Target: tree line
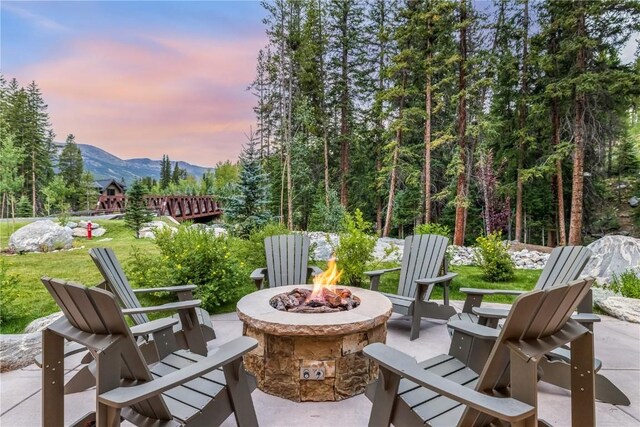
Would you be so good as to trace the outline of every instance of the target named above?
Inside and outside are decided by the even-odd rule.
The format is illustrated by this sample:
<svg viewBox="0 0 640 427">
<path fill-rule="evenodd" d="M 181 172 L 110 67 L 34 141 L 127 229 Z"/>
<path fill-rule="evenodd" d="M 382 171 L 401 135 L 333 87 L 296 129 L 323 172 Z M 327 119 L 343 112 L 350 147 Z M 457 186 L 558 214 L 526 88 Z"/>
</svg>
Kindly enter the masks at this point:
<svg viewBox="0 0 640 427">
<path fill-rule="evenodd" d="M 320 211 L 337 203 L 347 210 L 360 209 L 383 236 L 408 234 L 418 224 L 436 222 L 448 225 L 454 230 L 453 243 L 460 244 L 482 234 L 501 231 L 520 242 L 533 224 L 548 231 L 542 238 L 549 244 L 579 244 L 600 210 L 605 193 L 605 179 L 617 175 L 626 157 L 627 171 L 637 171 L 637 141 L 633 141 L 640 85 L 640 62 L 622 64 L 619 51 L 640 28 L 640 4 L 637 0 L 569 1 L 496 0 L 483 10 L 488 3 L 465 0 L 370 0 L 276 0 L 263 3 L 268 44 L 257 54 L 256 76 L 249 88 L 256 97 L 255 145 L 268 180 L 270 210 L 290 228 L 312 229 Z"/>
</svg>

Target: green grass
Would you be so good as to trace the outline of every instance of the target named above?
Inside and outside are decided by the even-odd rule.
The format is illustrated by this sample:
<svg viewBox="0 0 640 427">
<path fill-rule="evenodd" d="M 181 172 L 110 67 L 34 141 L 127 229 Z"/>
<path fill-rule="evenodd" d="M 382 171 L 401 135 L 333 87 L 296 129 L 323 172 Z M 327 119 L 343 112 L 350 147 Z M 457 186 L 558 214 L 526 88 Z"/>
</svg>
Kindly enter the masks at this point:
<svg viewBox="0 0 640 427">
<path fill-rule="evenodd" d="M 123 220 L 95 221 L 108 230 L 104 237 L 89 240 L 82 238 L 74 239 L 74 247 L 79 249 L 52 253 L 15 255 L 0 254 L 1 259 L 8 265 L 9 274 L 18 275 L 18 290 L 17 297 L 12 304 L 20 313 L 19 317 L 0 324 L 0 333 L 20 333 L 29 322 L 35 319 L 59 311 L 55 303 L 39 280 L 41 276 L 46 276 L 75 281 L 88 285 L 94 285 L 103 280 L 88 254 L 89 249 L 98 246 L 106 246 L 112 248 L 126 269 L 133 247 L 139 248 L 145 251 L 159 251 L 151 239 L 135 239 L 132 231 L 125 227 Z M 540 274 L 540 270 L 516 270 L 515 279 L 505 283 L 493 283 L 484 281 L 478 268 L 470 266 L 459 266 L 451 269 L 458 274 L 451 287 L 450 298 L 456 300 L 463 300 L 466 296 L 458 291 L 462 287 L 501 289 L 532 289 Z M 399 272 L 394 272 L 383 275 L 379 290 L 393 294 L 397 291 Z M 1 223 L 0 228 L 0 245 L 6 248 L 12 224 Z M 157 304 L 168 301 L 172 297 L 162 297 L 146 296 L 142 304 Z M 215 309 L 211 314 L 235 311 L 235 302 L 231 302 Z M 488 301 L 510 303 L 514 298 L 507 296 L 491 296 L 484 299 Z M 238 291 L 242 295 L 252 292 L 256 288 L 247 276 L 247 283 Z M 432 298 L 441 300 L 442 296 L 440 288 L 436 288 Z M 388 268 L 395 265 L 376 265 L 370 269 Z M 17 229 L 26 223 L 16 223 Z M 319 267 L 326 267 L 326 263 L 319 263 Z M 108 241 L 100 241 L 105 238 L 113 238 Z M 248 266 L 250 270 L 256 266 Z"/>
</svg>

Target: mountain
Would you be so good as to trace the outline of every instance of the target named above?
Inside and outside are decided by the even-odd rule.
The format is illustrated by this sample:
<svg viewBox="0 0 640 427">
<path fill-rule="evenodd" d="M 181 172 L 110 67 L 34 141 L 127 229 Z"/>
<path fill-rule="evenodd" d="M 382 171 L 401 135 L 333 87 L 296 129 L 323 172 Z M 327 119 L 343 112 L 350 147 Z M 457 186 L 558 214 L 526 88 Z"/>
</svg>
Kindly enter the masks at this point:
<svg viewBox="0 0 640 427">
<path fill-rule="evenodd" d="M 136 179 L 149 176 L 155 179 L 159 179 L 161 166 L 161 160 L 153 160 L 146 158 L 140 158 L 124 160 L 117 157 L 97 147 L 86 144 L 77 144 L 82 154 L 84 164 L 84 168 L 93 174 L 95 179 L 99 179 L 114 178 L 118 180 L 124 178 L 125 183 L 129 184 Z M 181 169 L 186 169 L 188 174 L 200 178 L 204 172 L 214 168 L 207 168 L 190 164 L 179 160 L 178 164 Z M 59 155 L 65 143 L 56 142 L 57 154 Z M 172 159 L 172 170 L 175 163 Z"/>
</svg>

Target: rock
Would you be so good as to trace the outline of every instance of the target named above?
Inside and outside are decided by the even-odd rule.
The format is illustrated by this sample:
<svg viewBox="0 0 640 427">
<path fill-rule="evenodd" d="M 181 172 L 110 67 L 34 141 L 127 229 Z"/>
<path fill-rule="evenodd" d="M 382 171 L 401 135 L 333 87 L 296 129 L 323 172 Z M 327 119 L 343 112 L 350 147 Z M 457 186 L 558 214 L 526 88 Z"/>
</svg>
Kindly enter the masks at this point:
<svg viewBox="0 0 640 427">
<path fill-rule="evenodd" d="M 628 202 L 631 207 L 638 207 L 640 204 L 640 200 L 635 196 L 634 196 L 630 198 Z"/>
<path fill-rule="evenodd" d="M 331 258 L 334 252 L 334 248 L 339 244 L 339 236 L 333 233 L 313 232 L 306 233 L 310 239 L 313 251 L 313 259 L 320 261 L 325 261 Z"/>
<path fill-rule="evenodd" d="M 604 282 L 607 283 L 611 280 L 613 274 L 619 275 L 630 268 L 640 273 L 640 239 L 625 236 L 615 235 L 608 235 L 591 243 L 587 246 L 593 253 L 593 254 L 582 275 L 591 276 L 598 278 L 600 283 Z"/>
<path fill-rule="evenodd" d="M 105 242 L 113 240 L 113 238 L 105 238 L 98 240 L 98 242 Z"/>
<path fill-rule="evenodd" d="M 104 228 L 100 228 L 96 230 L 93 230 L 92 233 L 92 237 L 99 237 L 103 236 L 106 232 L 107 230 Z"/>
<path fill-rule="evenodd" d="M 50 325 L 52 323 L 61 317 L 64 314 L 60 311 L 51 314 L 47 316 L 36 319 L 30 322 L 24 330 L 25 334 L 37 332 L 40 332 Z"/>
<path fill-rule="evenodd" d="M 177 227 L 172 227 L 161 221 L 152 221 L 144 224 L 140 231 L 140 238 L 155 238 L 155 233 L 154 235 L 155 230 L 169 228 L 173 232 L 177 231 Z"/>
<path fill-rule="evenodd" d="M 24 334 L 4 334 L 0 335 L 0 372 L 2 372 L 19 369 L 34 363 L 35 356 L 41 352 L 41 344 L 42 334 L 39 332 Z"/>
<path fill-rule="evenodd" d="M 89 221 L 85 221 L 81 220 L 80 222 L 79 220 L 77 227 L 82 228 L 88 228 L 88 225 Z M 100 224 L 92 222 L 92 230 L 100 228 L 101 226 Z"/>
<path fill-rule="evenodd" d="M 74 229 L 73 230 L 73 236 L 76 237 L 84 237 L 84 238 L 88 237 L 88 231 L 86 228 L 78 227 Z M 106 232 L 106 228 L 99 228 L 97 229 L 92 229 L 92 237 L 99 237 L 103 236 Z"/>
<path fill-rule="evenodd" d="M 221 236 L 225 236 L 229 233 L 228 232 L 225 228 L 213 226 L 208 229 L 217 237 Z"/>
<path fill-rule="evenodd" d="M 628 298 L 618 296 L 614 296 L 605 299 L 597 303 L 599 307 L 608 314 L 619 319 L 634 323 L 640 323 L 640 299 Z"/>
<path fill-rule="evenodd" d="M 72 247 L 73 240 L 72 231 L 67 227 L 63 227 L 50 220 L 41 220 L 26 225 L 12 234 L 9 240 L 9 248 L 16 252 L 46 252 L 59 249 L 68 249 Z"/>
<path fill-rule="evenodd" d="M 73 229 L 77 227 L 79 225 L 75 222 L 70 221 L 66 223 L 65 226 L 70 228 Z"/>
</svg>

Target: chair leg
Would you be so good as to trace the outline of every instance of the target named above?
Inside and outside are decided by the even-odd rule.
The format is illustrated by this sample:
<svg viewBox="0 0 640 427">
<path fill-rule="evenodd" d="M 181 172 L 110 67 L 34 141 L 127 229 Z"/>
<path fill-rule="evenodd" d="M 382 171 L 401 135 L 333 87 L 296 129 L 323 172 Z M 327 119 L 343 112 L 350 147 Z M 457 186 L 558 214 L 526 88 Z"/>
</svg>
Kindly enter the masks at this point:
<svg viewBox="0 0 640 427">
<path fill-rule="evenodd" d="M 42 346 L 43 350 L 42 369 L 42 425 L 55 427 L 64 425 L 64 396 L 63 392 L 64 358 L 63 353 L 64 339 L 47 329 L 43 330 L 43 342 Z"/>
<path fill-rule="evenodd" d="M 85 365 L 76 373 L 73 376 L 64 386 L 64 394 L 71 394 L 83 391 L 95 386 L 96 382 L 95 377 L 95 363 L 93 362 L 89 365 Z"/>
<path fill-rule="evenodd" d="M 257 418 L 251 395 L 247 376 L 242 363 L 242 358 L 240 357 L 222 367 L 223 369 L 228 390 L 236 421 L 239 427 L 251 427 L 258 426 Z"/>
<path fill-rule="evenodd" d="M 412 316 L 412 322 L 411 327 L 410 340 L 412 341 L 418 338 L 419 338 L 420 331 L 421 317 L 419 313 L 417 311 L 419 310 L 414 309 L 414 312 Z"/>
<path fill-rule="evenodd" d="M 375 392 L 373 398 L 373 404 L 369 420 L 368 427 L 388 427 L 391 423 L 391 419 L 401 377 L 381 366 L 380 369 L 380 374 L 375 384 Z"/>
</svg>

